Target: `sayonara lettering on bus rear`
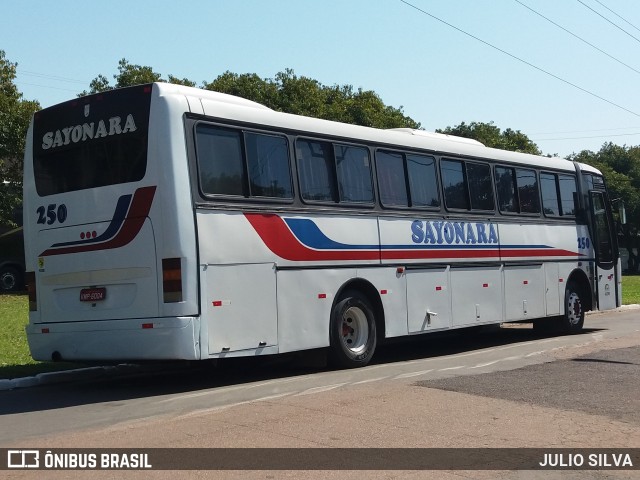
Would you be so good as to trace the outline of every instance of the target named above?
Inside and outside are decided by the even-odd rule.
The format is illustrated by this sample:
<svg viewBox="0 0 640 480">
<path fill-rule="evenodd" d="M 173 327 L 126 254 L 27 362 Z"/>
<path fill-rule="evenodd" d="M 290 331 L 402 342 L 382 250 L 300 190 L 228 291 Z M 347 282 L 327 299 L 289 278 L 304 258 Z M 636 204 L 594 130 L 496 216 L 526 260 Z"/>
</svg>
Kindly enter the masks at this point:
<svg viewBox="0 0 640 480">
<path fill-rule="evenodd" d="M 416 220 L 411 223 L 412 241 L 417 244 L 446 244 L 450 245 L 455 244 L 499 244 L 498 236 L 495 224 L 489 223 L 455 222 L 441 221 L 426 221 Z"/>
<path fill-rule="evenodd" d="M 107 121 L 101 119 L 97 122 L 93 122 L 70 126 L 54 131 L 47 132 L 43 135 L 42 142 L 42 149 L 46 150 L 67 145 L 71 143 L 78 143 L 93 139 L 103 138 L 109 136 L 131 133 L 137 130 L 134 118 L 132 114 L 128 114 L 125 119 L 123 126 L 121 116 L 110 117 Z"/>
</svg>

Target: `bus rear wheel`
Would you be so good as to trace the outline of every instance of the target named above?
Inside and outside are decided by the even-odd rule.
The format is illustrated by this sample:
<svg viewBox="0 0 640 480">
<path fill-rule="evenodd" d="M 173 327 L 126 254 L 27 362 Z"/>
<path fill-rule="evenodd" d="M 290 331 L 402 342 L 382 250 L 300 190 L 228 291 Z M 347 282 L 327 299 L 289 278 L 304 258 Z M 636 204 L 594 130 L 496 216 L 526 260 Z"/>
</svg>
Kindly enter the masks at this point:
<svg viewBox="0 0 640 480">
<path fill-rule="evenodd" d="M 367 365 L 374 354 L 377 342 L 375 317 L 370 303 L 366 297 L 357 291 L 348 291 L 343 294 L 333 308 L 330 323 L 330 353 L 329 357 L 333 365 L 344 368 L 352 368 Z"/>
</svg>

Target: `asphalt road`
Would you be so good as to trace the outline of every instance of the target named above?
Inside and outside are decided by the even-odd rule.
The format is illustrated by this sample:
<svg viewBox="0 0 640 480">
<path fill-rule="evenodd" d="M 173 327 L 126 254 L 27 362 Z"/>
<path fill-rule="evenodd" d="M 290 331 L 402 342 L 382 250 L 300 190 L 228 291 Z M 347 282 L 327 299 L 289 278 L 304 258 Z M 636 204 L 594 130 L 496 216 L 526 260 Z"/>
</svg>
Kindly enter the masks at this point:
<svg viewBox="0 0 640 480">
<path fill-rule="evenodd" d="M 589 315 L 584 334 L 568 336 L 541 336 L 524 324 L 495 330 L 421 337 L 392 343 L 379 348 L 373 364 L 363 369 L 335 371 L 322 367 L 304 366 L 297 357 L 230 362 L 221 366 L 164 364 L 138 376 L 129 374 L 0 392 L 0 447 L 165 447 L 434 447 L 640 447 L 640 310 Z M 591 472 L 587 478 L 640 478 L 636 472 Z M 540 478 L 521 471 L 517 476 L 473 472 L 464 478 Z M 417 478 L 460 478 L 461 473 L 440 472 L 432 477 L 421 471 Z M 403 474 L 387 474 L 383 478 L 404 478 Z M 264 475 L 256 478 L 278 478 L 291 475 Z"/>
</svg>

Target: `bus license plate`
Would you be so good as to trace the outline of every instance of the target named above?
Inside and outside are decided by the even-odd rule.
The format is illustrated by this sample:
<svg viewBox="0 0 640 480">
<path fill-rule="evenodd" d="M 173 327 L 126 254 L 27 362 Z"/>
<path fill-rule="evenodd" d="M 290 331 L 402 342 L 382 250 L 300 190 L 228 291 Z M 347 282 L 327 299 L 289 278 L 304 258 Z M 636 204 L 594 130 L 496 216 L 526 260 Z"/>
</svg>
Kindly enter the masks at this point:
<svg viewBox="0 0 640 480">
<path fill-rule="evenodd" d="M 104 300 L 106 297 L 106 288 L 89 288 L 87 289 L 82 289 L 80 293 L 80 302 L 95 302 Z"/>
</svg>

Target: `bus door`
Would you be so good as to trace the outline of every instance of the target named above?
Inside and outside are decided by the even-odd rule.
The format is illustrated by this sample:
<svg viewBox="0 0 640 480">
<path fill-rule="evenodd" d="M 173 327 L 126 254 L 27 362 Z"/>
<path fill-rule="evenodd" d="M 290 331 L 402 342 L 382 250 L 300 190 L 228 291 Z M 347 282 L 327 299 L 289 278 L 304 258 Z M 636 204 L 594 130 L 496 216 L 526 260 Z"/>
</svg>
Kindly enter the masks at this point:
<svg viewBox="0 0 640 480">
<path fill-rule="evenodd" d="M 591 207 L 591 214 L 594 227 L 593 236 L 594 248 L 596 263 L 595 271 L 597 292 L 597 301 L 599 310 L 606 310 L 616 308 L 617 304 L 616 283 L 616 250 L 613 235 L 610 211 L 606 208 L 607 202 L 604 192 L 590 191 Z"/>
</svg>

